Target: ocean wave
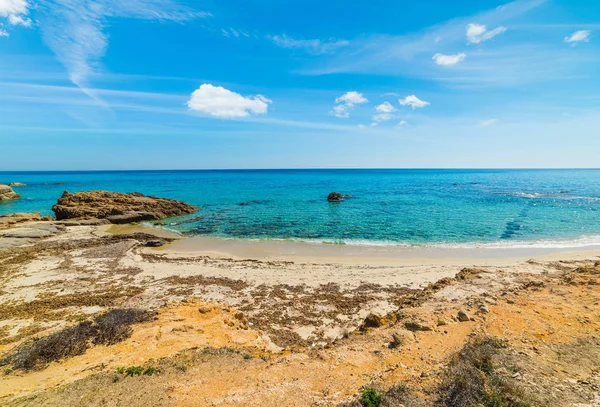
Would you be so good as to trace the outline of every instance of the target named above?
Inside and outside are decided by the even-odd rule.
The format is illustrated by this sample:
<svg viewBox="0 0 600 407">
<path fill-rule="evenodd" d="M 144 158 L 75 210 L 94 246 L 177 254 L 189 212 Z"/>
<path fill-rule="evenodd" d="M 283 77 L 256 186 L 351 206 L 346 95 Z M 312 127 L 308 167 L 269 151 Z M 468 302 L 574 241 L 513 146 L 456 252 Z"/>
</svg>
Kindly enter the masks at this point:
<svg viewBox="0 0 600 407">
<path fill-rule="evenodd" d="M 405 242 L 389 240 L 347 239 L 321 238 L 248 238 L 229 236 L 202 235 L 201 236 L 223 240 L 230 240 L 260 242 L 290 242 L 317 245 L 339 245 L 344 246 L 394 248 L 421 249 L 425 248 L 430 249 L 571 249 L 575 249 L 589 247 L 600 247 L 600 235 L 595 235 L 585 236 L 573 239 L 552 239 L 500 241 L 488 242 L 457 242 L 421 243 L 413 242 L 409 243 Z"/>
<path fill-rule="evenodd" d="M 519 197 L 533 199 L 546 199 L 569 200 L 579 200 L 596 201 L 600 201 L 600 197 L 572 196 L 566 194 L 569 192 L 563 191 L 552 193 L 535 193 L 519 192 L 515 192 L 504 194 L 506 196 Z"/>
</svg>

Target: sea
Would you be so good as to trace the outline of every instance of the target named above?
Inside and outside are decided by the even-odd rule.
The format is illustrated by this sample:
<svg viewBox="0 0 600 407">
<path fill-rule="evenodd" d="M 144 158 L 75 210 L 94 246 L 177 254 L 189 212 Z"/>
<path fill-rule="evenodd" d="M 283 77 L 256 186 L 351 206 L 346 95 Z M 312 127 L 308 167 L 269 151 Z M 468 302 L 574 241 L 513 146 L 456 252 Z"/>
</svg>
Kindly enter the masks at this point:
<svg viewBox="0 0 600 407">
<path fill-rule="evenodd" d="M 13 188 L 23 197 L 20 201 L 0 202 L 0 215 L 18 212 L 40 212 L 44 215 L 52 215 L 51 207 L 66 189 L 71 192 L 95 190 L 135 192 L 180 200 L 199 206 L 200 210 L 192 215 L 164 220 L 152 225 L 169 229 L 188 236 L 209 236 L 221 239 L 286 240 L 325 244 L 486 248 L 575 248 L 600 245 L 600 170 L 535 170 L 381 169 L 318 169 L 312 170 L 241 170 L 0 172 L 0 183 L 21 182 L 28 186 Z M 326 196 L 333 191 L 352 196 L 341 202 L 329 203 Z"/>
</svg>

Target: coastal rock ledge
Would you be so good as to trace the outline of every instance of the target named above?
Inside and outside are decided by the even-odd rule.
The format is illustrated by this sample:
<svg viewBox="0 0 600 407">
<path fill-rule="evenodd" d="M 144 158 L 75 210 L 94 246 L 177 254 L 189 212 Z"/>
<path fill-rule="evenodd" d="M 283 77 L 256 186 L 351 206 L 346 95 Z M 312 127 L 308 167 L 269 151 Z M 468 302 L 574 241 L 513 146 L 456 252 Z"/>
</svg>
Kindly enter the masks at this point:
<svg viewBox="0 0 600 407">
<path fill-rule="evenodd" d="M 199 208 L 180 201 L 144 195 L 140 193 L 118 193 L 99 190 L 95 191 L 72 193 L 65 191 L 62 196 L 52 208 L 57 220 L 84 219 L 105 219 L 115 224 L 124 224 L 134 222 L 155 220 L 195 213 Z"/>
<path fill-rule="evenodd" d="M 4 201 L 20 199 L 20 195 L 14 192 L 11 187 L 7 186 L 9 185 L 0 184 L 0 201 Z"/>
</svg>

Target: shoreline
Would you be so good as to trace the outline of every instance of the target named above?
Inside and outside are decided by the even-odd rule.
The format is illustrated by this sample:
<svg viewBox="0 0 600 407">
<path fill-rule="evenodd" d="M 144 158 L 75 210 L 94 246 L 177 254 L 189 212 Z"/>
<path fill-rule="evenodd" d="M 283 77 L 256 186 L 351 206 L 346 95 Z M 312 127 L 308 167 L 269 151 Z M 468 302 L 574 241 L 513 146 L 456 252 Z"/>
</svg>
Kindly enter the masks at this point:
<svg viewBox="0 0 600 407">
<path fill-rule="evenodd" d="M 283 396 L 289 406 L 323 405 L 333 407 L 351 399 L 366 386 L 377 385 L 383 393 L 400 382 L 419 394 L 435 395 L 436 384 L 445 374 L 447 364 L 460 349 L 482 334 L 508 341 L 511 351 L 524 366 L 520 372 L 529 384 L 542 380 L 553 389 L 570 377 L 596 384 L 595 366 L 599 366 L 597 309 L 600 278 L 600 250 L 554 250 L 544 253 L 479 250 L 432 250 L 311 244 L 299 242 L 223 240 L 203 237 L 186 238 L 160 228 L 137 225 L 91 225 L 63 226 L 56 222 L 29 222 L 5 230 L 11 235 L 41 233 L 32 243 L 0 251 L 0 269 L 6 277 L 0 288 L 0 354 L 6 355 L 54 334 L 64 335 L 115 310 L 141 310 L 155 314 L 155 319 L 133 324 L 127 335 L 111 345 L 89 343 L 82 353 L 66 354 L 30 370 L 0 365 L 0 403 L 15 407 L 43 405 L 101 405 L 106 396 L 133 407 L 148 405 L 161 398 L 174 401 L 168 406 L 215 405 L 279 406 Z M 580 389 L 576 379 L 549 407 L 573 406 L 570 401 L 588 402 L 598 392 L 591 388 Z M 158 373 L 150 377 L 123 377 L 119 369 L 138 366 L 153 367 Z M 544 366 L 563 363 L 564 349 L 574 349 L 578 357 L 562 366 L 562 371 L 548 376 Z M 264 392 L 265 384 L 277 391 Z"/>
<path fill-rule="evenodd" d="M 110 234 L 124 234 L 141 232 L 176 240 L 156 250 L 158 252 L 187 255 L 204 255 L 262 260 L 287 260 L 299 262 L 349 264 L 361 263 L 395 265 L 421 265 L 466 266 L 474 264 L 491 266 L 514 265 L 531 260 L 547 261 L 568 260 L 579 260 L 600 257 L 600 245 L 593 245 L 579 248 L 569 247 L 539 248 L 535 247 L 521 248 L 498 248 L 420 247 L 329 244 L 287 240 L 257 240 L 200 236 L 187 237 L 163 228 L 146 225 L 111 225 L 102 228 L 103 232 Z"/>
</svg>

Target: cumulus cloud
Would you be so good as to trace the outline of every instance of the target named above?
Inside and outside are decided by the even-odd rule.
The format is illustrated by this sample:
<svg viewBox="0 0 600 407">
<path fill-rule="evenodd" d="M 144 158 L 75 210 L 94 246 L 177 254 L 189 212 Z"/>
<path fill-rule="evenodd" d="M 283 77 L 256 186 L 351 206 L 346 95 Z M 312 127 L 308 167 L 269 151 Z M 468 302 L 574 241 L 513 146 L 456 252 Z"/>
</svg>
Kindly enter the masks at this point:
<svg viewBox="0 0 600 407">
<path fill-rule="evenodd" d="M 403 120 L 401 121 L 400 121 L 396 127 L 401 127 L 406 125 L 407 123 L 408 122 Z"/>
<path fill-rule="evenodd" d="M 0 0 L 0 17 L 6 18 L 11 25 L 22 25 L 27 27 L 31 26 L 32 22 L 29 18 L 26 17 L 29 12 L 29 5 L 26 0 Z M 3 29 L 0 29 L 0 36 L 8 37 L 9 35 L 7 31 Z"/>
<path fill-rule="evenodd" d="M 437 65 L 448 66 L 452 66 L 457 64 L 465 59 L 467 55 L 464 53 L 460 53 L 452 55 L 448 55 L 437 53 L 432 58 Z"/>
<path fill-rule="evenodd" d="M 349 41 L 332 39 L 327 40 L 311 39 L 313 40 L 297 39 L 292 38 L 285 35 L 268 36 L 266 37 L 276 45 L 283 48 L 292 49 L 303 49 L 310 53 L 317 54 L 324 54 L 329 53 L 341 47 L 349 45 Z"/>
<path fill-rule="evenodd" d="M 214 117 L 227 119 L 247 117 L 253 115 L 267 114 L 268 106 L 272 101 L 261 95 L 250 96 L 246 97 L 222 87 L 209 84 L 203 84 L 197 90 L 193 92 L 190 99 L 187 104 L 190 110 L 207 114 Z"/>
<path fill-rule="evenodd" d="M 590 41 L 591 31 L 587 30 L 579 30 L 581 31 L 576 31 L 576 32 L 569 36 L 565 37 L 565 42 L 575 45 L 578 43 L 583 42 L 588 42 Z"/>
<path fill-rule="evenodd" d="M 414 109 L 421 108 L 423 108 L 429 105 L 430 105 L 430 103 L 419 99 L 419 98 L 414 95 L 409 95 L 404 99 L 400 99 L 399 102 L 402 106 L 410 106 Z"/>
<path fill-rule="evenodd" d="M 503 26 L 500 26 L 488 32 L 487 26 L 478 24 L 472 23 L 467 26 L 467 30 L 466 34 L 468 43 L 474 44 L 478 44 L 484 42 L 493 38 L 507 31 L 507 28 Z"/>
<path fill-rule="evenodd" d="M 372 117 L 373 123 L 378 123 L 388 121 L 395 117 L 394 113 L 397 109 L 388 102 L 387 101 L 374 108 L 378 113 Z"/>
<path fill-rule="evenodd" d="M 339 118 L 349 118 L 350 114 L 350 110 L 356 105 L 367 103 L 369 101 L 362 95 L 364 94 L 354 91 L 350 91 L 339 97 L 335 101 L 335 105 L 331 114 Z"/>
<path fill-rule="evenodd" d="M 27 27 L 31 27 L 32 23 L 31 19 L 16 15 L 11 15 L 10 14 L 9 19 L 10 24 L 15 25 L 21 25 Z"/>
<path fill-rule="evenodd" d="M 492 118 L 494 119 L 490 119 L 482 121 L 480 124 L 481 127 L 488 127 L 492 126 L 498 122 L 498 119 Z"/>
</svg>

